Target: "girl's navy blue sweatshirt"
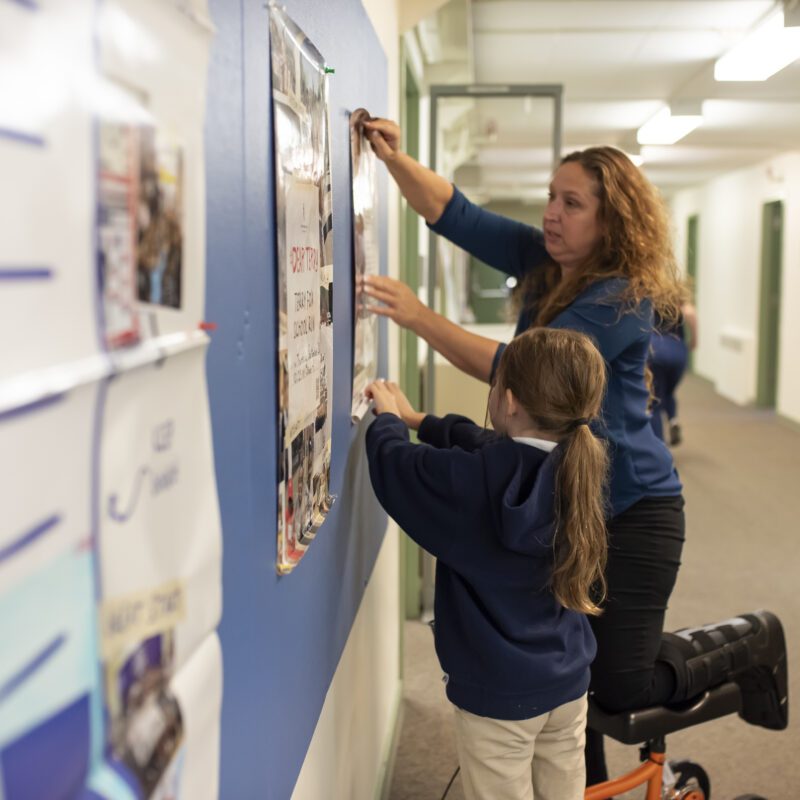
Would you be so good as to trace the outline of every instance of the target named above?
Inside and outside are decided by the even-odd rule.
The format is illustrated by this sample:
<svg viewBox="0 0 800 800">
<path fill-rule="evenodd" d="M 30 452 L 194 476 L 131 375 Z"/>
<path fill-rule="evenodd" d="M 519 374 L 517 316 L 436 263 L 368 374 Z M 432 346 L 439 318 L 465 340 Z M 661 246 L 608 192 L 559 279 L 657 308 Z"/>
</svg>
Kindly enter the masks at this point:
<svg viewBox="0 0 800 800">
<path fill-rule="evenodd" d="M 410 537 L 437 558 L 434 635 L 437 654 L 447 678 L 446 693 L 452 703 L 476 715 L 507 720 L 529 719 L 582 696 L 588 689 L 590 665 L 595 655 L 595 642 L 586 616 L 562 607 L 548 587 L 553 565 L 555 471 L 562 452 L 559 446 L 551 453 L 486 431 L 464 417 L 449 415 L 442 419 L 427 415 L 419 428 L 420 444 L 410 443 L 407 426 L 393 414 L 380 414 L 368 430 L 366 444 L 372 485 L 381 504 Z"/>
</svg>

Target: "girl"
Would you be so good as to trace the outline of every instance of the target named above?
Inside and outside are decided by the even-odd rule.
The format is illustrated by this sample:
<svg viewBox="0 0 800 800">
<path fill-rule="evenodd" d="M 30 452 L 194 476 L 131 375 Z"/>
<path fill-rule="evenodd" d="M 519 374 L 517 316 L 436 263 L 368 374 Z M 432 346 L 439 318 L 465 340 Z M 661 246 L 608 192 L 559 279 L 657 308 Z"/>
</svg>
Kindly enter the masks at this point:
<svg viewBox="0 0 800 800">
<path fill-rule="evenodd" d="M 494 434 L 455 414 L 441 419 L 416 412 L 395 384 L 377 381 L 368 388 L 378 416 L 368 431 L 366 443 L 372 484 L 380 502 L 407 534 L 437 557 L 434 637 L 450 700 L 455 706 L 456 736 L 465 797 L 509 800 L 579 800 L 586 784 L 583 753 L 590 665 L 596 645 L 586 615 L 597 615 L 603 594 L 606 541 L 603 494 L 607 460 L 604 446 L 588 427 L 599 413 L 605 388 L 604 360 L 588 337 L 575 331 L 540 328 L 525 332 L 510 343 L 499 360 L 488 403 Z M 408 427 L 419 430 L 420 446 L 409 442 Z"/>
</svg>

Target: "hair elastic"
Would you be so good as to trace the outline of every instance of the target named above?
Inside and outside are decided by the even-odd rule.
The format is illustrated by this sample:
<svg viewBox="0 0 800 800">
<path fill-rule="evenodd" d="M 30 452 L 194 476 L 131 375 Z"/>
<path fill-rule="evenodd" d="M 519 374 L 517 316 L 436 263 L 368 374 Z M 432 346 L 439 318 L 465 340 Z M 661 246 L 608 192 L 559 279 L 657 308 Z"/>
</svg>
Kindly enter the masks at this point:
<svg viewBox="0 0 800 800">
<path fill-rule="evenodd" d="M 589 425 L 590 421 L 589 419 L 584 417 L 585 418 L 580 418 L 573 421 L 568 427 L 568 431 L 571 432 L 575 431 L 578 428 L 583 425 Z"/>
</svg>

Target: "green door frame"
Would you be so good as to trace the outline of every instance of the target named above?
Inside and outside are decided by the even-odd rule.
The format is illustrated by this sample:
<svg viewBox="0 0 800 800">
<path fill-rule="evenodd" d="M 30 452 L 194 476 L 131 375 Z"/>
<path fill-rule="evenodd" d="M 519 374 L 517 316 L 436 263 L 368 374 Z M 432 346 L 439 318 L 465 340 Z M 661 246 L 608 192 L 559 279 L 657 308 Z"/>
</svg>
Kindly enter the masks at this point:
<svg viewBox="0 0 800 800">
<path fill-rule="evenodd" d="M 689 283 L 693 296 L 693 302 L 695 306 L 699 305 L 697 288 L 698 284 L 697 275 L 699 221 L 699 217 L 696 213 L 687 218 L 687 241 L 686 258 L 687 274 L 689 279 Z M 691 349 L 689 355 L 689 371 L 694 373 L 695 350 Z"/>
<path fill-rule="evenodd" d="M 557 169 L 561 156 L 563 115 L 563 86 L 558 84 L 494 84 L 490 85 L 472 84 L 455 85 L 443 84 L 434 84 L 429 87 L 430 106 L 429 155 L 431 169 L 435 171 L 437 166 L 438 121 L 440 101 L 455 98 L 472 98 L 485 97 L 548 98 L 552 100 L 552 160 L 553 170 Z M 435 308 L 435 293 L 439 278 L 437 262 L 436 234 L 431 230 L 428 236 L 428 259 L 427 302 L 428 308 Z M 428 348 L 423 387 L 423 411 L 432 412 L 435 407 L 435 369 L 433 348 Z"/>
<path fill-rule="evenodd" d="M 763 204 L 762 215 L 762 241 L 758 352 L 758 369 L 756 403 L 760 407 L 775 408 L 777 397 L 780 310 L 783 228 L 783 204 L 780 200 Z"/>
</svg>

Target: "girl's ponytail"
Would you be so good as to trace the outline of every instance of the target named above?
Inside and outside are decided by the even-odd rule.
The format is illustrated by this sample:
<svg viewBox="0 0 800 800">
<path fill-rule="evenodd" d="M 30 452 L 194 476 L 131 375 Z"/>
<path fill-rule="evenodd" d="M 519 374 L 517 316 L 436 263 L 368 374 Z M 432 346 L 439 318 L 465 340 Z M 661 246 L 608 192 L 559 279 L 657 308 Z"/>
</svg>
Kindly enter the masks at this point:
<svg viewBox="0 0 800 800">
<path fill-rule="evenodd" d="M 557 600 L 567 608 L 593 615 L 601 613 L 600 605 L 605 597 L 606 585 L 604 574 L 607 554 L 607 541 L 604 500 L 604 488 L 608 465 L 608 459 L 604 443 L 595 436 L 584 420 L 579 420 L 582 424 L 577 425 L 567 436 L 562 445 L 564 450 L 556 477 L 557 519 L 554 547 L 555 562 L 552 577 L 552 589 Z"/>
<path fill-rule="evenodd" d="M 608 470 L 608 459 L 605 443 L 593 435 L 588 423 L 599 416 L 606 383 L 605 362 L 592 341 L 585 334 L 565 329 L 533 328 L 513 340 L 504 351 L 498 367 L 497 380 L 504 388 L 509 389 L 527 412 L 537 429 L 559 440 L 562 453 L 556 476 L 556 528 L 553 542 L 554 560 L 551 588 L 556 598 L 565 608 L 597 616 L 606 591 L 604 573 L 607 555 L 607 537 L 605 521 L 605 492 Z"/>
</svg>

